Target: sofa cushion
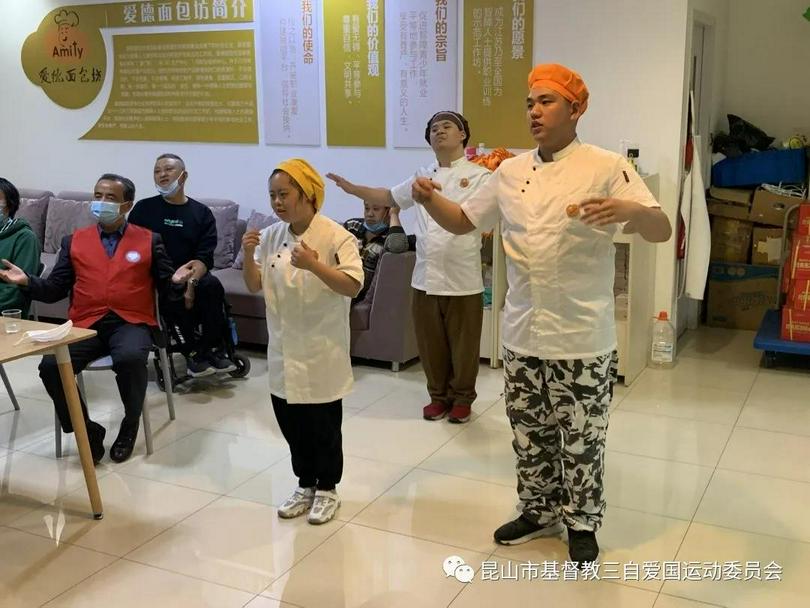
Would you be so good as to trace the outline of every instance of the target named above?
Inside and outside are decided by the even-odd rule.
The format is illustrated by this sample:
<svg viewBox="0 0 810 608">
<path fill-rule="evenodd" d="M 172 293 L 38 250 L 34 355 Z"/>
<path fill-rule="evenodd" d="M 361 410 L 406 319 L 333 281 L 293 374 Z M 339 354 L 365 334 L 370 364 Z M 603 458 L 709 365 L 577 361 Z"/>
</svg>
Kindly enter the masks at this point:
<svg viewBox="0 0 810 608">
<path fill-rule="evenodd" d="M 78 229 L 98 222 L 90 210 L 90 201 L 72 200 L 58 198 L 54 197 L 50 199 L 47 210 L 44 242 L 43 249 L 45 253 L 55 253 L 59 250 L 63 237 L 71 234 Z"/>
<path fill-rule="evenodd" d="M 227 301 L 231 307 L 231 313 L 235 316 L 240 316 L 264 318 L 266 313 L 264 297 L 261 292 L 251 293 L 245 285 L 241 271 L 233 268 L 215 270 L 213 273 L 222 283 Z"/>
<path fill-rule="evenodd" d="M 279 221 L 279 218 L 273 214 L 266 214 L 253 210 L 250 215 L 247 221 L 247 230 L 261 230 Z M 244 253 L 241 246 L 241 238 L 240 241 L 237 255 L 232 268 L 240 270 L 243 268 L 244 258 Z"/>
<path fill-rule="evenodd" d="M 58 253 L 50 253 L 42 252 L 40 258 L 41 263 L 45 265 L 45 268 L 42 277 L 46 279 L 53 269 L 58 258 Z"/>
<path fill-rule="evenodd" d="M 46 223 L 46 216 L 51 194 L 43 191 L 40 196 L 32 197 L 20 197 L 20 205 L 15 217 L 26 219 L 42 247 L 45 239 Z"/>
<path fill-rule="evenodd" d="M 20 198 L 49 198 L 53 196 L 53 192 L 45 190 L 24 188 L 18 188 Z"/>
<path fill-rule="evenodd" d="M 89 201 L 94 200 L 94 192 L 78 191 L 67 191 L 61 191 L 55 196 L 58 198 L 69 200 Z"/>
<path fill-rule="evenodd" d="M 372 304 L 372 298 L 365 298 L 362 301 L 352 304 L 350 312 L 350 326 L 352 331 L 364 331 L 369 329 L 370 321 L 370 316 Z"/>
<path fill-rule="evenodd" d="M 239 205 L 236 202 L 224 199 L 197 199 L 210 208 L 216 221 L 217 237 L 217 245 L 214 252 L 214 269 L 230 268 L 233 264 L 236 252 L 235 239 Z"/>
</svg>

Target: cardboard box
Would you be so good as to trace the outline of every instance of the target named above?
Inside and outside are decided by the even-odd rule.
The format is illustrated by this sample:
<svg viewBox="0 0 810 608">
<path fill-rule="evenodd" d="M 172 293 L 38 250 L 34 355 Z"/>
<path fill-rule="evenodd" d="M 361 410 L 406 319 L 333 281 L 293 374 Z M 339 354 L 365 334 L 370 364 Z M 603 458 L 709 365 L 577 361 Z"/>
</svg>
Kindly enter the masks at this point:
<svg viewBox="0 0 810 608">
<path fill-rule="evenodd" d="M 721 201 L 732 202 L 750 206 L 754 190 L 753 189 L 731 188 L 726 188 L 715 186 L 711 186 L 709 190 L 710 197 Z"/>
<path fill-rule="evenodd" d="M 810 203 L 806 202 L 801 204 L 798 213 L 797 224 L 794 232 L 799 236 L 806 236 L 810 235 Z"/>
<path fill-rule="evenodd" d="M 799 280 L 793 282 L 790 286 L 787 303 L 790 308 L 803 311 L 810 311 L 810 280 Z"/>
<path fill-rule="evenodd" d="M 751 245 L 753 226 L 751 222 L 723 217 L 714 217 L 712 221 L 711 234 L 711 250 L 710 257 L 711 261 L 716 261 L 747 264 Z"/>
<path fill-rule="evenodd" d="M 710 265 L 708 290 L 707 322 L 710 326 L 736 329 L 757 330 L 766 311 L 777 306 L 778 268 L 771 266 L 758 266 L 715 262 Z"/>
<path fill-rule="evenodd" d="M 756 227 L 753 229 L 752 248 L 751 263 L 755 265 L 771 265 L 778 266 L 780 261 L 782 246 L 783 229 L 779 228 L 764 228 Z"/>
<path fill-rule="evenodd" d="M 810 310 L 804 311 L 792 309 L 786 306 L 782 310 L 781 339 L 798 342 L 810 342 Z"/>
<path fill-rule="evenodd" d="M 789 261 L 788 274 L 791 281 L 803 280 L 810 279 L 810 236 L 796 237 L 792 238 L 791 255 Z"/>
<path fill-rule="evenodd" d="M 789 208 L 802 202 L 803 199 L 796 197 L 791 197 L 773 193 L 760 187 L 754 193 L 750 217 L 751 221 L 758 223 L 776 226 L 783 226 L 784 218 L 785 214 Z"/>
<path fill-rule="evenodd" d="M 734 202 L 708 198 L 707 201 L 707 207 L 710 215 L 715 216 L 724 217 L 741 220 L 749 220 L 751 213 L 751 203 L 746 203 Z"/>
</svg>

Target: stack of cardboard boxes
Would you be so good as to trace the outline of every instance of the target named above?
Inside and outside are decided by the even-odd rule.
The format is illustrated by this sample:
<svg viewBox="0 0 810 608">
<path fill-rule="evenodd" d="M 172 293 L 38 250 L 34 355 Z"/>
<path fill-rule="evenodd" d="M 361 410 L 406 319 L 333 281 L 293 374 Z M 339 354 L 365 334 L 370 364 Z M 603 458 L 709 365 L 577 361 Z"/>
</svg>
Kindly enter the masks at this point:
<svg viewBox="0 0 810 608">
<path fill-rule="evenodd" d="M 810 202 L 800 205 L 796 226 L 791 237 L 790 256 L 786 259 L 783 273 L 782 292 L 787 295 L 782 312 L 781 338 L 785 340 L 805 342 L 810 342 Z"/>
<path fill-rule="evenodd" d="M 787 209 L 800 202 L 798 198 L 780 195 L 761 188 L 754 190 L 711 187 L 707 203 L 712 222 L 711 263 L 709 275 L 707 323 L 712 326 L 740 329 L 757 330 L 767 309 L 777 307 L 777 288 L 783 232 L 782 228 Z M 810 258 L 808 258 L 808 279 L 810 279 Z"/>
</svg>

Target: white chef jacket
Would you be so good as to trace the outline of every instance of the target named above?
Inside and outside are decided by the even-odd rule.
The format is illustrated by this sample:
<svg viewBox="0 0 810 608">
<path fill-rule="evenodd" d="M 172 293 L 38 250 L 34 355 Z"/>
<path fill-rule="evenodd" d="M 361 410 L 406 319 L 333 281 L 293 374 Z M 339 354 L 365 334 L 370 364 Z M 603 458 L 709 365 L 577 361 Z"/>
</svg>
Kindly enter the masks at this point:
<svg viewBox="0 0 810 608">
<path fill-rule="evenodd" d="M 650 207 L 660 207 L 640 177 L 620 155 L 575 140 L 553 156 L 553 162 L 543 162 L 536 150 L 504 161 L 475 196 L 461 205 L 470 222 L 481 230 L 500 219 L 507 264 L 508 286 L 502 324 L 503 346 L 516 353 L 547 359 L 580 359 L 596 357 L 616 349 L 613 288 L 615 267 L 613 237 L 619 226 L 594 227 L 585 225 L 578 217 L 568 217 L 567 208 L 594 197 L 622 198 Z"/>
<path fill-rule="evenodd" d="M 362 285 L 364 275 L 355 237 L 335 222 L 317 213 L 303 235 L 294 235 L 286 222 L 278 222 L 262 230 L 259 244 L 253 256 L 260 268 L 266 305 L 266 318 L 269 338 L 267 356 L 270 392 L 293 404 L 326 403 L 341 399 L 349 393 L 353 383 L 350 356 L 349 298 L 333 291 L 312 272 L 291 266 L 291 251 L 301 240 L 318 253 L 319 260 L 349 275 Z"/>
<path fill-rule="evenodd" d="M 412 277 L 412 287 L 424 291 L 429 295 L 458 296 L 481 293 L 483 289 L 481 262 L 481 237 L 478 231 L 463 235 L 455 235 L 443 229 L 420 205 L 416 205 L 416 260 Z M 391 189 L 392 197 L 399 207 L 406 209 L 414 205 L 411 189 L 416 177 L 427 177 L 442 185 L 442 194 L 452 201 L 461 203 L 475 193 L 486 181 L 491 174 L 487 169 L 462 158 L 452 162 L 450 167 L 440 167 L 438 161 L 419 169 L 416 174 Z"/>
</svg>

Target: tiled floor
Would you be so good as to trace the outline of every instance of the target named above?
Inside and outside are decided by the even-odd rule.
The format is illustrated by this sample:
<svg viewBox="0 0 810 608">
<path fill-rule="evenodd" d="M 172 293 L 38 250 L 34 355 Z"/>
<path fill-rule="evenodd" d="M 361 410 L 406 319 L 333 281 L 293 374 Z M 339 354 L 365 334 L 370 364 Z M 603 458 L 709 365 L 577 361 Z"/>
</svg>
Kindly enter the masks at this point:
<svg viewBox="0 0 810 608">
<path fill-rule="evenodd" d="M 312 527 L 304 520 L 280 521 L 274 512 L 294 486 L 287 450 L 268 404 L 266 368 L 260 354 L 254 354 L 251 378 L 177 396 L 177 421 L 169 422 L 163 395 L 150 383 L 149 400 L 157 451 L 147 459 L 142 439 L 131 462 L 116 465 L 107 459 L 97 468 L 106 516 L 99 523 L 87 517 L 87 496 L 71 436 L 65 438 L 66 459 L 54 459 L 52 409 L 30 359 L 6 365 L 23 410 L 14 414 L 4 392 L 0 398 L 0 607 L 35 607 L 390 608 L 553 606 L 598 608 L 803 607 L 810 605 L 810 373 L 762 370 L 749 333 L 705 329 L 686 337 L 678 364 L 673 370 L 647 370 L 632 387 L 618 387 L 609 430 L 606 480 L 607 516 L 599 536 L 602 552 L 598 580 L 551 580 L 553 562 L 565 562 L 568 547 L 559 539 L 542 539 L 513 548 L 494 545 L 491 531 L 512 516 L 516 499 L 511 435 L 502 400 L 502 371 L 482 366 L 474 420 L 462 426 L 422 421 L 419 410 L 425 399 L 422 370 L 415 364 L 396 374 L 385 369 L 357 366 L 355 392 L 345 400 L 343 505 L 335 522 Z M 108 446 L 122 416 L 112 375 L 101 372 L 86 376 L 94 418 L 109 428 Z M 474 580 L 466 585 L 443 572 L 444 559 L 456 555 L 474 568 Z M 686 565 L 665 577 L 663 562 L 719 563 L 720 576 L 708 570 L 688 581 Z M 487 574 L 513 572 L 516 580 L 484 580 Z M 763 580 L 776 566 L 781 568 L 781 581 Z M 623 575 L 634 563 L 642 567 L 639 577 Z"/>
</svg>

